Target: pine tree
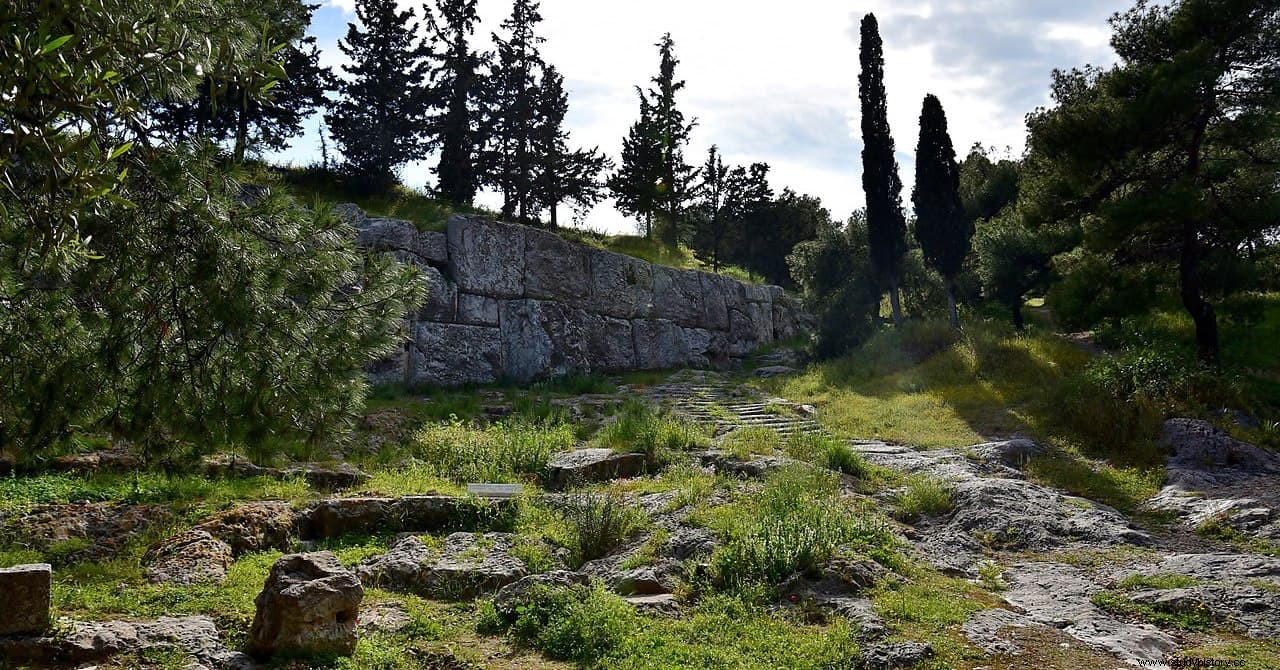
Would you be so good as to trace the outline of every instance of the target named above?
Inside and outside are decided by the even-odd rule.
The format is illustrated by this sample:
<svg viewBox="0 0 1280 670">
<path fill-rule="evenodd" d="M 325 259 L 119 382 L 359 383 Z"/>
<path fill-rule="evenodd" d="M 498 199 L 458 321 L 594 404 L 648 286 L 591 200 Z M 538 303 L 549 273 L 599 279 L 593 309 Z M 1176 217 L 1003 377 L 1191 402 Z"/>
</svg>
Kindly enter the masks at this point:
<svg viewBox="0 0 1280 670">
<path fill-rule="evenodd" d="M 870 254 L 878 276 L 889 285 L 893 320 L 897 325 L 902 322 L 899 292 L 901 268 L 906 249 L 906 223 L 901 201 L 902 184 L 887 117 L 887 96 L 885 88 L 883 47 L 875 15 L 867 14 L 861 23 L 861 36 L 859 88 L 863 144 L 863 186 L 866 196 L 866 214 Z"/>
<path fill-rule="evenodd" d="M 953 328 L 959 327 L 955 295 L 955 277 L 960 271 L 969 250 L 974 230 L 972 220 L 965 214 L 960 195 L 960 177 L 953 144 L 949 135 L 945 113 L 937 97 L 929 94 L 924 100 L 920 122 L 920 135 L 916 156 L 916 180 L 913 195 L 916 216 L 915 235 L 923 253 L 925 263 L 943 276 L 946 286 L 949 318 Z"/>
<path fill-rule="evenodd" d="M 346 161 L 346 169 L 363 189 L 374 191 L 385 189 L 395 182 L 397 169 L 406 162 L 421 157 L 430 144 L 426 132 L 431 90 L 429 76 L 430 44 L 416 37 L 420 26 L 412 9 L 398 11 L 396 0 L 356 0 L 357 24 L 350 24 L 345 40 L 339 42 L 339 49 L 353 61 L 343 67 L 349 78 L 338 86 L 342 96 L 326 117 L 330 130 Z M 427 26 L 434 24 L 429 10 L 425 9 Z"/>
<path fill-rule="evenodd" d="M 496 46 L 496 59 L 486 87 L 484 123 L 486 142 L 480 161 L 485 182 L 503 194 L 502 216 L 527 223 L 536 212 L 533 197 L 536 158 L 533 139 L 539 125 L 539 114 L 537 77 L 544 64 L 537 48 L 545 40 L 535 34 L 535 26 L 542 21 L 537 0 L 516 0 L 511 14 L 501 25 L 507 36 L 492 35 Z"/>
<path fill-rule="evenodd" d="M 684 161 L 683 151 L 689 140 L 690 133 L 696 122 L 685 122 L 683 113 L 676 106 L 676 94 L 686 87 L 685 81 L 675 79 L 675 70 L 680 61 L 674 56 L 674 43 L 668 32 L 657 45 L 660 51 L 660 73 L 651 81 L 657 86 L 649 92 L 652 115 L 652 130 L 656 135 L 660 152 L 654 205 L 659 222 L 658 239 L 669 247 L 675 247 L 679 241 L 679 227 L 684 206 L 690 198 L 696 171 Z"/>
<path fill-rule="evenodd" d="M 537 210 L 545 209 L 549 210 L 549 227 L 558 227 L 558 206 L 565 202 L 573 203 L 577 212 L 590 209 L 604 197 L 604 185 L 599 178 L 600 174 L 612 168 L 612 162 L 596 148 L 589 150 L 568 150 L 568 134 L 563 128 L 563 121 L 568 109 L 568 98 L 563 86 L 563 78 L 554 67 L 546 66 L 539 89 L 538 112 L 539 126 L 534 137 L 536 164 L 533 199 Z"/>
<path fill-rule="evenodd" d="M 197 138 L 207 138 L 217 142 L 232 142 L 235 159 L 241 162 L 248 150 L 284 150 L 290 139 L 301 134 L 303 121 L 328 102 L 325 94 L 337 85 L 329 68 L 320 66 L 316 38 L 306 35 L 315 6 L 292 0 L 267 0 L 249 4 L 246 20 L 269 27 L 257 35 L 253 48 L 260 58 L 275 58 L 279 67 L 272 73 L 258 72 L 242 67 L 231 67 L 203 77 L 197 96 L 192 99 L 166 100 L 151 106 L 153 132 L 166 139 L 182 141 Z"/>
<path fill-rule="evenodd" d="M 442 45 L 439 62 L 433 72 L 435 83 L 433 102 L 442 111 L 432 124 L 440 147 L 439 163 L 436 169 L 438 193 L 452 204 L 465 206 L 471 204 L 479 187 L 480 178 L 475 163 L 480 143 L 476 114 L 482 83 L 480 69 L 485 60 L 470 46 L 469 36 L 473 34 L 478 19 L 475 0 L 439 0 L 438 9 L 440 22 L 437 38 Z"/>
<path fill-rule="evenodd" d="M 623 141 L 620 167 L 608 178 L 608 186 L 619 210 L 640 220 L 645 237 L 651 239 L 653 232 L 653 216 L 658 198 L 657 187 L 660 172 L 661 156 L 660 140 L 655 128 L 652 108 L 644 91 L 637 86 L 636 90 L 640 105 L 640 118 L 632 125 Z"/>
</svg>

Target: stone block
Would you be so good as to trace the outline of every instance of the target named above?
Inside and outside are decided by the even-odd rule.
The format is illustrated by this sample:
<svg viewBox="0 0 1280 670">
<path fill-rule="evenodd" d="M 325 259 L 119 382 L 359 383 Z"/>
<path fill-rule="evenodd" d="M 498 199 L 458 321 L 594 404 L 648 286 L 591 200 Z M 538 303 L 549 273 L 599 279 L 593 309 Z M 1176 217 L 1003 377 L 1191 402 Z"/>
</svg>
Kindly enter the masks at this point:
<svg viewBox="0 0 1280 670">
<path fill-rule="evenodd" d="M 421 320 L 451 322 L 455 320 L 457 309 L 457 289 L 455 285 L 447 281 L 440 271 L 434 267 L 428 266 L 421 266 L 420 271 L 426 279 L 427 289 L 427 297 L 425 303 L 419 310 L 417 316 Z"/>
<path fill-rule="evenodd" d="M 608 373 L 629 371 L 635 368 L 636 362 L 632 328 L 632 323 L 627 320 L 600 315 L 588 314 L 587 338 L 587 358 L 588 366 L 591 371 Z"/>
<path fill-rule="evenodd" d="M 587 249 L 591 290 L 585 306 L 590 312 L 626 319 L 649 316 L 653 310 L 654 266 L 644 261 L 618 253 L 593 249 Z"/>
<path fill-rule="evenodd" d="M 525 246 L 525 227 L 493 222 L 478 218 L 453 215 L 448 220 L 447 237 L 450 274 L 460 289 L 467 293 L 498 298 L 518 298 L 524 296 Z"/>
<path fill-rule="evenodd" d="M 706 310 L 704 302 L 701 273 L 662 266 L 654 266 L 653 308 L 655 316 L 672 321 L 685 327 L 703 327 L 706 323 Z"/>
<path fill-rule="evenodd" d="M 583 305 L 591 290 L 587 250 L 585 246 L 567 241 L 555 233 L 531 229 L 525 231 L 525 254 L 524 293 L 529 298 L 562 301 L 574 306 Z"/>
<path fill-rule="evenodd" d="M 49 626 L 50 616 L 52 569 L 49 563 L 19 565 L 0 569 L 0 593 L 4 593 L 6 606 L 0 609 L 0 635 L 33 634 L 43 633 Z"/>
<path fill-rule="evenodd" d="M 656 370 L 683 367 L 690 358 L 689 344 L 685 336 L 684 329 L 667 319 L 639 319 L 632 322 L 636 362 L 636 368 L 644 370 Z"/>
<path fill-rule="evenodd" d="M 504 377 L 503 340 L 501 331 L 495 327 L 489 327 L 425 322 L 418 325 L 410 378 L 413 383 L 447 386 L 492 383 Z"/>
<path fill-rule="evenodd" d="M 480 326 L 490 326 L 495 327 L 499 325 L 499 305 L 498 300 L 489 297 L 473 295 L 464 293 L 458 293 L 456 321 L 462 324 Z"/>
</svg>

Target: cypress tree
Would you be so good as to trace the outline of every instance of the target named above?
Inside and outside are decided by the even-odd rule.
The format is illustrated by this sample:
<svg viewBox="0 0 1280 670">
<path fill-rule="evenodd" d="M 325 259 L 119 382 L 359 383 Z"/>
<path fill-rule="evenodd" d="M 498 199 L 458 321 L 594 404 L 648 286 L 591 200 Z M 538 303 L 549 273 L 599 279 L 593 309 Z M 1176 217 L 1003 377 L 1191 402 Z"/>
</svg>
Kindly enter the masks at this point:
<svg viewBox="0 0 1280 670">
<path fill-rule="evenodd" d="M 945 113 L 937 97 L 928 94 L 924 99 L 920 122 L 920 134 L 916 157 L 916 180 L 913 195 L 916 217 L 915 235 L 927 265 L 943 276 L 946 286 L 949 317 L 952 327 L 959 328 L 955 297 L 954 280 L 968 254 L 974 230 L 972 220 L 965 214 L 960 195 L 960 177 L 953 144 L 948 132 Z"/>
<path fill-rule="evenodd" d="M 342 97 L 326 118 L 334 139 L 345 157 L 347 170 L 365 190 L 382 190 L 394 183 L 399 166 L 422 155 L 429 146 L 426 130 L 431 91 L 429 76 L 430 44 L 417 39 L 419 24 L 412 9 L 398 11 L 396 0 L 356 0 L 356 11 L 359 25 L 350 24 L 345 40 L 339 42 L 339 49 L 353 61 L 343 68 L 350 78 L 339 86 Z M 425 9 L 428 26 L 433 24 L 429 10 Z"/>
<path fill-rule="evenodd" d="M 684 206 L 691 196 L 692 186 L 697 172 L 684 161 L 683 151 L 695 122 L 686 123 L 683 114 L 676 106 L 675 95 L 686 86 L 684 80 L 676 81 L 675 70 L 679 63 L 674 54 L 674 42 L 668 32 L 657 45 L 660 51 L 660 74 L 651 81 L 657 86 L 650 93 L 653 114 L 652 118 L 660 152 L 655 207 L 659 216 L 658 238 L 668 247 L 675 247 L 679 241 L 679 224 Z"/>
<path fill-rule="evenodd" d="M 563 78 L 554 67 L 546 66 L 539 88 L 538 108 L 539 126 L 534 137 L 534 147 L 537 163 L 535 172 L 533 201 L 537 210 L 549 210 L 549 227 L 558 227 L 558 206 L 565 202 L 572 202 L 579 211 L 589 209 L 603 198 L 604 185 L 598 177 L 613 164 L 596 149 L 571 151 L 568 147 L 568 134 L 563 128 L 563 121 L 568 109 L 568 98 L 563 86 Z"/>
<path fill-rule="evenodd" d="M 502 216 L 528 222 L 535 209 L 533 197 L 536 156 L 533 144 L 539 123 L 537 76 L 543 65 L 537 46 L 545 40 L 535 34 L 534 29 L 542 20 L 537 0 L 516 0 L 511 14 L 501 25 L 508 37 L 492 36 L 496 46 L 496 60 L 489 78 L 486 94 L 484 123 L 487 142 L 481 160 L 485 182 L 503 194 Z"/>
<path fill-rule="evenodd" d="M 706 162 L 701 170 L 696 202 L 691 219 L 692 234 L 690 242 L 697 256 L 711 263 L 713 272 L 719 272 L 731 230 L 739 221 L 746 209 L 748 173 L 745 168 L 725 165 L 717 148 L 714 144 L 709 150 Z"/>
<path fill-rule="evenodd" d="M 887 117 L 887 95 L 885 89 L 883 47 L 875 16 L 867 13 L 861 24 L 861 36 L 859 89 L 863 143 L 863 186 L 866 196 L 866 216 L 870 255 L 877 274 L 889 286 L 893 320 L 896 326 L 902 322 L 899 289 L 902 262 L 906 249 L 906 224 L 901 202 L 902 185 Z"/>
<path fill-rule="evenodd" d="M 441 197 L 456 205 L 470 206 L 480 185 L 475 163 L 479 140 L 474 112 L 481 80 L 479 69 L 484 59 L 470 47 L 469 36 L 473 34 L 478 19 L 475 0 L 439 0 L 438 7 L 440 22 L 437 39 L 442 45 L 439 62 L 433 73 L 435 82 L 434 105 L 442 110 L 433 123 L 440 149 L 440 156 L 437 168 L 437 190 Z"/>
<path fill-rule="evenodd" d="M 660 142 L 654 121 L 652 107 L 644 91 L 637 87 L 640 109 L 639 118 L 630 128 L 623 142 L 621 153 L 621 165 L 608 179 L 608 187 L 621 212 L 639 218 L 646 239 L 653 236 L 652 223 L 655 207 L 661 159 Z"/>
</svg>

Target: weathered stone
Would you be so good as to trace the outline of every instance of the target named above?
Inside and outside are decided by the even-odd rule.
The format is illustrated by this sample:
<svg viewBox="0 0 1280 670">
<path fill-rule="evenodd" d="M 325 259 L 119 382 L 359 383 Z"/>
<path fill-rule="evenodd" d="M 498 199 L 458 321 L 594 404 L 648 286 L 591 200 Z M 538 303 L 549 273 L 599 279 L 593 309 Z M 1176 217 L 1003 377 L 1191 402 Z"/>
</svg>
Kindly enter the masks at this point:
<svg viewBox="0 0 1280 670">
<path fill-rule="evenodd" d="M 674 617 L 679 616 L 680 610 L 679 603 L 674 595 L 669 593 L 644 595 L 624 597 L 624 601 L 636 609 L 638 613 L 654 616 Z"/>
<path fill-rule="evenodd" d="M 690 356 L 685 364 L 692 367 L 708 368 L 713 367 L 723 367 L 729 362 L 728 341 L 725 332 L 694 328 L 683 328 L 683 335 Z"/>
<path fill-rule="evenodd" d="M 625 571 L 618 575 L 611 585 L 616 592 L 622 595 L 656 595 L 673 593 L 677 584 L 674 575 L 676 566 L 670 565 L 663 567 L 643 567 Z"/>
<path fill-rule="evenodd" d="M 1162 664 L 1167 655 L 1178 649 L 1175 640 L 1152 625 L 1126 623 L 1112 617 L 1091 603 L 1091 596 L 1102 589 L 1078 569 L 1067 565 L 1044 563 L 1031 563 L 1016 566 L 1005 573 L 1008 589 L 1002 594 L 1009 603 L 1022 610 L 1030 621 L 1055 628 L 1059 628 L 1092 647 L 1116 654 L 1132 663 Z"/>
<path fill-rule="evenodd" d="M 445 322 L 450 322 L 455 320 L 457 313 L 457 306 L 458 298 L 456 286 L 446 280 L 439 270 L 433 267 L 423 267 L 419 271 L 426 280 L 427 290 L 426 302 L 418 309 L 417 318 L 421 320 Z"/>
<path fill-rule="evenodd" d="M 763 378 L 770 378 L 795 374 L 799 371 L 795 367 L 780 366 L 772 366 L 762 367 L 755 370 L 755 376 Z"/>
<path fill-rule="evenodd" d="M 48 628 L 50 620 L 52 569 L 48 563 L 19 565 L 0 569 L 0 590 L 7 605 L 0 608 L 0 636 L 19 634 L 40 634 Z"/>
<path fill-rule="evenodd" d="M 704 304 L 701 273 L 663 266 L 655 266 L 653 271 L 654 281 L 653 297 L 654 313 L 682 326 L 691 327 L 699 327 L 706 324 L 706 309 Z"/>
<path fill-rule="evenodd" d="M 586 247 L 568 241 L 555 233 L 536 230 L 525 230 L 525 273 L 524 277 L 525 293 L 526 297 L 562 301 L 572 306 L 582 306 L 590 293 L 591 286 Z"/>
<path fill-rule="evenodd" d="M 729 311 L 730 305 L 739 303 L 736 282 L 723 276 L 703 273 L 699 273 L 704 306 L 704 319 L 700 326 L 708 329 L 725 331 L 729 330 Z"/>
<path fill-rule="evenodd" d="M 715 450 L 711 450 L 697 454 L 703 466 L 712 467 L 718 472 L 751 478 L 757 478 L 798 462 L 788 457 L 755 455 L 746 460 L 741 460 L 726 452 Z"/>
<path fill-rule="evenodd" d="M 412 249 L 415 254 L 428 264 L 447 269 L 449 259 L 447 237 L 445 233 L 436 231 L 424 231 L 418 233 Z"/>
<path fill-rule="evenodd" d="M 971 643 L 989 654 L 1018 654 L 1024 650 L 1005 633 L 1008 629 L 1038 628 L 1047 629 L 1047 627 L 1011 610 L 997 608 L 975 612 L 962 627 L 962 631 Z"/>
<path fill-rule="evenodd" d="M 590 583 L 588 576 L 581 573 L 562 570 L 557 570 L 546 573 L 526 576 L 501 588 L 494 597 L 494 605 L 497 615 L 509 623 L 515 620 L 520 606 L 526 604 L 529 591 L 536 587 L 557 588 L 588 587 Z"/>
<path fill-rule="evenodd" d="M 629 371 L 636 367 L 635 349 L 631 321 L 602 315 L 586 314 L 587 357 L 591 371 L 609 373 Z"/>
<path fill-rule="evenodd" d="M 213 620 L 206 616 L 162 617 L 154 621 L 135 622 L 118 620 L 74 623 L 50 637 L 0 637 L 0 657 L 9 663 L 59 667 L 78 667 L 83 664 L 107 661 L 113 656 L 127 653 L 144 654 L 152 650 L 177 651 L 189 656 L 188 668 L 217 668 L 221 670 L 249 670 L 258 667 L 248 656 L 228 649 L 222 642 Z"/>
<path fill-rule="evenodd" d="M 388 510 L 394 501 L 390 498 L 372 497 L 362 498 L 343 498 L 320 501 L 312 505 L 304 512 L 301 527 L 303 539 L 317 539 L 335 537 L 351 533 L 369 533 L 385 529 L 385 521 L 388 517 Z"/>
<path fill-rule="evenodd" d="M 330 467 L 312 463 L 300 464 L 284 468 L 265 467 L 257 465 L 242 457 L 232 454 L 217 454 L 205 459 L 204 464 L 205 473 L 212 477 L 236 476 L 241 477 L 263 477 L 281 480 L 301 477 L 313 488 L 326 491 L 340 490 L 357 486 L 369 480 L 370 476 L 349 464 L 345 463 Z"/>
<path fill-rule="evenodd" d="M 357 245 L 373 251 L 414 253 L 418 235 L 418 231 L 415 225 L 408 221 L 389 218 L 365 218 L 357 224 Z"/>
<path fill-rule="evenodd" d="M 888 670 L 913 667 L 931 658 L 935 654 L 933 649 L 928 643 L 908 642 L 897 642 L 872 645 L 863 650 L 862 660 L 863 666 L 869 670 Z"/>
<path fill-rule="evenodd" d="M 585 312 L 562 303 L 530 300 L 513 300 L 502 303 L 500 312 L 505 368 L 508 377 L 517 381 L 526 382 L 544 378 L 562 376 L 575 370 L 586 370 L 590 367 L 587 327 L 589 323 Z"/>
<path fill-rule="evenodd" d="M 245 504 L 220 513 L 196 526 L 194 530 L 201 530 L 230 546 L 234 556 L 269 550 L 287 550 L 293 538 L 297 521 L 297 514 L 289 503 L 280 501 L 262 501 Z"/>
<path fill-rule="evenodd" d="M 141 561 L 149 582 L 187 585 L 210 582 L 220 583 L 225 579 L 227 570 L 233 561 L 232 546 L 203 530 L 193 529 L 173 536 L 148 548 Z"/>
<path fill-rule="evenodd" d="M 499 326 L 499 301 L 489 297 L 473 295 L 465 293 L 459 293 L 457 297 L 457 313 L 456 318 L 459 323 L 478 326 Z"/>
<path fill-rule="evenodd" d="M 465 599 L 506 586 L 526 576 L 528 571 L 523 562 L 509 554 L 518 538 L 514 535 L 499 533 L 453 533 L 446 538 L 443 549 L 437 552 L 427 547 L 417 536 L 408 536 L 395 543 L 387 553 L 367 560 L 356 569 L 360 578 L 367 583 L 381 587 L 417 593 L 436 598 Z"/>
<path fill-rule="evenodd" d="M 367 218 L 365 212 L 357 205 L 353 203 L 343 203 L 335 206 L 335 215 L 341 220 L 358 229 Z"/>
<path fill-rule="evenodd" d="M 99 560 L 116 556 L 131 539 L 172 518 L 172 513 L 164 506 L 105 503 L 69 503 L 37 506 L 26 512 L 10 516 L 2 520 L 2 530 L 5 536 L 36 548 L 47 550 L 59 546 L 62 561 L 73 563 L 88 560 Z M 77 547 L 73 552 L 62 548 L 73 543 Z"/>
<path fill-rule="evenodd" d="M 662 553 L 672 558 L 683 561 L 710 555 L 718 544 L 717 536 L 713 533 L 704 528 L 681 525 L 672 533 L 662 548 Z"/>
<path fill-rule="evenodd" d="M 638 259 L 618 253 L 592 249 L 587 251 L 591 276 L 591 289 L 586 308 L 592 312 L 625 319 L 648 317 L 653 313 L 654 266 Z"/>
<path fill-rule="evenodd" d="M 774 341 L 784 341 L 792 339 L 803 332 L 797 317 L 797 310 L 781 302 L 774 302 L 772 306 L 773 330 Z"/>
<path fill-rule="evenodd" d="M 636 361 L 636 365 L 639 369 L 648 370 L 669 369 L 683 367 L 690 358 L 689 344 L 685 336 L 685 330 L 673 322 L 665 319 L 637 319 L 632 322 Z"/>
<path fill-rule="evenodd" d="M 468 293 L 499 298 L 521 298 L 524 294 L 525 254 L 525 227 L 488 221 L 476 218 L 453 215 L 448 219 L 447 228 L 450 274 L 461 290 Z"/>
<path fill-rule="evenodd" d="M 416 353 L 411 342 L 404 342 L 400 350 L 383 359 L 369 363 L 364 366 L 364 372 L 371 385 L 378 386 L 411 383 L 412 379 L 410 372 L 409 358 L 412 353 Z M 412 325 L 407 319 L 405 324 Z M 411 333 L 413 328 L 408 328 Z"/>
<path fill-rule="evenodd" d="M 134 470 L 142 467 L 143 463 L 141 457 L 127 446 L 119 446 L 109 449 L 101 450 L 87 453 L 62 455 L 54 459 L 53 468 L 57 470 L 73 472 L 122 471 Z"/>
<path fill-rule="evenodd" d="M 1020 468 L 1033 458 L 1044 454 L 1045 450 L 1034 442 L 1027 439 L 1014 439 L 981 444 L 968 448 L 969 455 L 977 460 L 992 463 L 999 464 L 1013 468 Z"/>
<path fill-rule="evenodd" d="M 759 303 L 748 302 L 740 308 L 730 309 L 729 349 L 731 356 L 745 356 L 760 347 L 773 342 L 773 333 L 771 307 L 767 310 Z"/>
<path fill-rule="evenodd" d="M 426 380 L 445 386 L 459 386 L 469 384 L 493 383 L 503 378 L 504 369 L 502 332 L 498 328 L 438 323 L 421 323 L 418 329 L 415 345 L 418 351 L 415 361 L 413 379 Z"/>
<path fill-rule="evenodd" d="M 575 484 L 605 481 L 617 478 L 625 478 L 638 476 L 644 473 L 648 465 L 643 454 L 629 453 L 617 453 L 609 449 L 592 448 L 576 450 L 556 455 L 548 465 L 547 484 L 552 488 L 563 488 Z"/>
<path fill-rule="evenodd" d="M 262 591 L 255 600 L 256 612 L 249 636 L 248 649 L 250 654 L 262 658 L 281 653 L 328 653 L 349 656 L 355 649 L 359 606 L 363 598 L 363 588 L 355 574 L 342 566 L 331 552 L 308 553 L 283 556 L 273 566 Z"/>
</svg>

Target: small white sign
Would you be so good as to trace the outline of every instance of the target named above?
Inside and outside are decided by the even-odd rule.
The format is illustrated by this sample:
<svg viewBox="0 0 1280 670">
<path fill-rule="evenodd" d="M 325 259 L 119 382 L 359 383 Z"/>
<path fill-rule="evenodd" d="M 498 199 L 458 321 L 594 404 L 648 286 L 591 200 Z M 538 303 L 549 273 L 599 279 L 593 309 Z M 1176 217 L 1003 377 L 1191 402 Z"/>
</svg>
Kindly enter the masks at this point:
<svg viewBox="0 0 1280 670">
<path fill-rule="evenodd" d="M 516 497 L 522 493 L 522 486 L 517 484 L 479 484 L 473 483 L 467 485 L 467 493 L 474 496 L 486 498 L 499 498 L 503 499 Z"/>
</svg>

